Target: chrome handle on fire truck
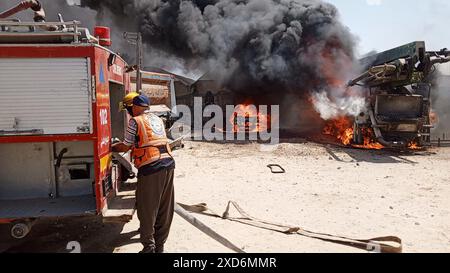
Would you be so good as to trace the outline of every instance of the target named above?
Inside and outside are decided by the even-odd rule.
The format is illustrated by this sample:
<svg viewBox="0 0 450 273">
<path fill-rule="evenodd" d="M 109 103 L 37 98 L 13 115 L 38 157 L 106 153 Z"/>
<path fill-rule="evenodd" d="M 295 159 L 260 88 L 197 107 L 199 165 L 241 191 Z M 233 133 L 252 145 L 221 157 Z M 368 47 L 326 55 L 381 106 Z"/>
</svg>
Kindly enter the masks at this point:
<svg viewBox="0 0 450 273">
<path fill-rule="evenodd" d="M 44 130 L 42 129 L 31 129 L 27 130 L 0 130 L 0 135 L 3 136 L 7 136 L 12 135 L 10 136 L 21 135 L 42 135 L 44 134 Z"/>
<path fill-rule="evenodd" d="M 78 26 L 82 24 L 80 23 L 82 22 L 74 20 L 76 21 L 62 22 L 30 22 L 10 21 L 0 21 L 0 26 L 14 26 L 21 27 L 36 26 L 40 26 L 44 27 L 49 26 L 73 26 L 77 25 Z"/>
</svg>

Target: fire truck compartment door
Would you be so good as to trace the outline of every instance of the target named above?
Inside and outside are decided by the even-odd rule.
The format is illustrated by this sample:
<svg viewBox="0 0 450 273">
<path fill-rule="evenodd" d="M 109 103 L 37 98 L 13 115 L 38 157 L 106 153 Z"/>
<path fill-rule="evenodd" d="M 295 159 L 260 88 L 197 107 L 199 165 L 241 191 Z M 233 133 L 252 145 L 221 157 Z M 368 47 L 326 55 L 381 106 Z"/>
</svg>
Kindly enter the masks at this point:
<svg viewBox="0 0 450 273">
<path fill-rule="evenodd" d="M 88 58 L 0 58 L 0 135 L 26 135 L 75 134 L 92 133 L 92 105 L 90 67 Z"/>
</svg>

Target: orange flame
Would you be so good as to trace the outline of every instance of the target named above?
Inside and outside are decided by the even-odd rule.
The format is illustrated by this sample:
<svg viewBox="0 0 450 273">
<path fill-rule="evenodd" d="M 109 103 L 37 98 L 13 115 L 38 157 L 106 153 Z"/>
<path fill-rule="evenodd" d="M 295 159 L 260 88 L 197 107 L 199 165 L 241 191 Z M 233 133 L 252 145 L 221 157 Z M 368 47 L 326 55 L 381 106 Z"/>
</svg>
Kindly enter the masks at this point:
<svg viewBox="0 0 450 273">
<path fill-rule="evenodd" d="M 233 114 L 229 119 L 229 120 L 233 126 L 233 132 L 237 133 L 242 132 L 255 133 L 267 131 L 271 122 L 271 118 L 269 114 L 263 114 L 256 109 L 258 108 L 249 101 L 246 101 L 245 103 L 237 105 Z"/>
<path fill-rule="evenodd" d="M 341 143 L 346 146 L 351 146 L 356 148 L 369 149 L 379 150 L 384 148 L 384 146 L 373 140 L 373 134 L 372 130 L 368 129 L 363 129 L 364 144 L 361 145 L 353 144 L 353 134 L 354 132 L 353 123 L 349 117 L 340 117 L 342 118 L 335 119 L 328 122 L 323 130 L 323 135 L 329 135 L 334 137 Z"/>
<path fill-rule="evenodd" d="M 340 48 L 340 44 L 336 41 L 332 41 L 327 44 L 321 53 L 321 65 L 319 68 L 328 86 L 333 88 L 332 92 L 341 92 L 341 95 L 352 96 L 354 92 L 351 88 L 347 87 L 343 79 L 346 79 L 345 71 L 350 71 L 352 62 L 351 58 L 345 54 L 335 55 L 341 53 L 333 50 L 336 48 Z M 362 128 L 363 144 L 359 145 L 353 143 L 354 129 L 352 120 L 348 117 L 341 117 L 336 119 L 328 121 L 323 130 L 323 134 L 332 136 L 336 138 L 336 140 L 346 146 L 349 146 L 357 148 L 380 150 L 384 148 L 384 146 L 377 142 L 374 137 L 374 131 L 370 128 Z M 430 117 L 430 122 L 435 125 L 438 121 L 438 117 L 436 113 L 431 112 Z M 417 143 L 410 143 L 408 147 L 413 150 L 421 148 Z M 312 97 L 309 101 L 313 102 Z"/>
<path fill-rule="evenodd" d="M 420 147 L 418 143 L 414 142 L 412 142 L 408 144 L 408 149 L 413 150 L 420 150 L 423 148 L 421 147 Z"/>
<path fill-rule="evenodd" d="M 346 117 L 343 117 L 336 119 L 328 122 L 323 130 L 323 134 L 333 136 L 337 138 L 342 144 L 347 145 L 345 146 L 350 145 L 353 137 L 353 130 L 351 121 L 347 118 Z"/>
<path fill-rule="evenodd" d="M 380 150 L 386 147 L 377 142 L 372 139 L 372 136 L 373 134 L 371 130 L 366 130 L 366 132 L 364 134 L 364 144 L 362 145 L 355 145 L 357 144 L 352 145 L 353 147 L 358 148 L 376 150 Z"/>
<path fill-rule="evenodd" d="M 333 87 L 335 92 L 342 92 L 342 95 L 352 96 L 352 90 L 346 86 L 344 81 L 345 75 L 343 75 L 344 71 L 349 71 L 351 68 L 351 58 L 345 55 L 339 56 L 342 61 L 338 63 L 336 61 L 336 57 L 332 47 L 328 46 L 323 51 L 321 55 L 322 61 L 321 71 L 327 83 L 331 87 Z M 359 145 L 353 144 L 353 139 L 354 131 L 352 119 L 344 116 L 327 122 L 323 132 L 324 135 L 329 135 L 335 137 L 337 141 L 346 146 L 351 146 L 356 148 L 371 149 L 379 150 L 384 148 L 384 146 L 373 140 L 373 131 L 370 129 L 363 129 L 362 133 L 364 138 L 363 143 L 365 144 Z M 342 65 L 348 66 L 342 69 Z"/>
</svg>

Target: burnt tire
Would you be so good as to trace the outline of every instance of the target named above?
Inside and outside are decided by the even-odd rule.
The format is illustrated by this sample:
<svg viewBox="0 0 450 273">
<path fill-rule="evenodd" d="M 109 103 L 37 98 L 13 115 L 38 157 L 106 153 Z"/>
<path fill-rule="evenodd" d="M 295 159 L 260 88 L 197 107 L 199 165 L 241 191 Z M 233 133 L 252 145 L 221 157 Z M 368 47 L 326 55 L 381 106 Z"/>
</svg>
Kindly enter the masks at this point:
<svg viewBox="0 0 450 273">
<path fill-rule="evenodd" d="M 354 125 L 353 136 L 353 144 L 359 145 L 363 145 L 364 143 L 364 139 L 362 131 L 362 129 L 359 125 L 355 123 Z"/>
</svg>

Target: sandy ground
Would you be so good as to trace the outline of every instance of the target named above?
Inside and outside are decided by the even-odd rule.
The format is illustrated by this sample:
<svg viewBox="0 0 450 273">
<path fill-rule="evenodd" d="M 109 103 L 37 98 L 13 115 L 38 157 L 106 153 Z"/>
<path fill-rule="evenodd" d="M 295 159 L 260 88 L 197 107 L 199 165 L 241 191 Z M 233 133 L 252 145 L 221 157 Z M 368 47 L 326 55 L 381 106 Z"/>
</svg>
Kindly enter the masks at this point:
<svg viewBox="0 0 450 273">
<path fill-rule="evenodd" d="M 195 142 L 187 142 L 185 149 L 175 152 L 177 164 L 176 177 L 176 200 L 186 204 L 207 203 L 210 208 L 219 213 L 223 212 L 229 199 L 238 202 L 249 214 L 262 219 L 299 226 L 314 231 L 361 238 L 395 235 L 402 239 L 404 252 L 450 252 L 450 148 L 432 149 L 428 151 L 403 154 L 386 151 L 375 151 L 357 150 L 310 143 L 292 142 L 280 145 L 274 152 L 261 152 L 259 144 L 219 144 Z M 17 252 L 69 252 L 66 248 L 67 242 L 74 240 L 80 241 L 83 252 L 103 252 L 134 253 L 141 249 L 137 230 L 139 223 L 137 219 L 125 225 L 103 224 L 97 219 L 73 219 L 56 222 L 49 221 L 36 224 L 28 237 L 22 241 L 7 240 L 8 229 L 0 227 L 0 251 Z M 365 252 L 358 249 L 294 235 L 286 235 L 210 217 L 195 215 L 202 221 L 247 252 L 257 253 L 266 252 Z M 231 252 L 224 247 L 185 222 L 180 216 L 175 216 L 170 236 L 166 246 L 167 252 Z M 280 164 L 286 170 L 286 174 L 271 174 L 267 164 Z"/>
</svg>

